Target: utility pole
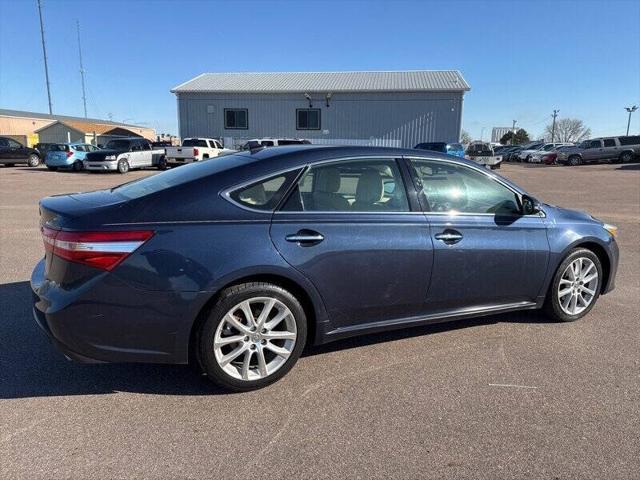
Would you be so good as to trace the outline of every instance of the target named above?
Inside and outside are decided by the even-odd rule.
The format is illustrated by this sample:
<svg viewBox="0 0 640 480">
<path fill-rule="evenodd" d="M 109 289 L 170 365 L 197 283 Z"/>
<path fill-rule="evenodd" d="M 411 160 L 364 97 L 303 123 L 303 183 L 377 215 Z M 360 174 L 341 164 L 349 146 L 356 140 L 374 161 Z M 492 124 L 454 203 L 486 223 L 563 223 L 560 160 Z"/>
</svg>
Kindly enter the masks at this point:
<svg viewBox="0 0 640 480">
<path fill-rule="evenodd" d="M 631 117 L 631 114 L 637 110 L 639 108 L 635 105 L 631 107 L 625 107 L 626 111 L 629 113 L 628 118 L 628 122 L 626 134 L 628 137 L 629 133 Z"/>
<path fill-rule="evenodd" d="M 514 139 L 516 132 L 516 126 L 517 120 L 512 120 L 512 134 L 513 134 L 511 138 L 511 145 L 515 144 L 514 143 Z"/>
<path fill-rule="evenodd" d="M 82 96 L 84 111 L 84 117 L 87 118 L 86 92 L 85 91 L 85 75 L 84 77 L 85 72 L 83 67 L 82 56 L 81 44 L 80 37 L 80 31 L 79 20 L 77 20 L 77 31 L 78 41 L 79 61 L 81 78 L 82 90 Z"/>
<path fill-rule="evenodd" d="M 37 0 L 38 7 L 39 13 L 40 24 L 43 53 L 44 63 L 46 82 L 47 92 L 48 98 L 49 114 L 52 114 L 52 106 L 48 68 L 46 49 L 43 22 L 41 6 L 41 0 Z"/>
<path fill-rule="evenodd" d="M 553 144 L 555 137 L 555 132 L 556 118 L 559 112 L 559 110 L 553 110 L 553 113 L 552 118 L 553 116 L 552 133 L 551 141 Z"/>
</svg>

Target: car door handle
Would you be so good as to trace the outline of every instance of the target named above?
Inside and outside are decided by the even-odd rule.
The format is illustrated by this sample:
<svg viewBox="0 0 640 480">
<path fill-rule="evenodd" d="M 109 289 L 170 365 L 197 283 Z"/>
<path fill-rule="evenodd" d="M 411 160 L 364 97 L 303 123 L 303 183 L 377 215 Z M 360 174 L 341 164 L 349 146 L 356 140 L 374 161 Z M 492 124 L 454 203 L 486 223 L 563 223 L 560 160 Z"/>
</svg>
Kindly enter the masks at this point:
<svg viewBox="0 0 640 480">
<path fill-rule="evenodd" d="M 325 236 L 317 232 L 309 230 L 301 230 L 294 234 L 290 234 L 285 237 L 285 241 L 296 243 L 309 245 L 313 244 L 314 245 L 323 241 Z"/>
<path fill-rule="evenodd" d="M 435 238 L 444 242 L 444 243 L 449 245 L 457 243 L 463 239 L 463 235 L 459 232 L 455 230 L 450 229 L 446 229 L 446 230 L 442 232 L 435 235 Z"/>
</svg>

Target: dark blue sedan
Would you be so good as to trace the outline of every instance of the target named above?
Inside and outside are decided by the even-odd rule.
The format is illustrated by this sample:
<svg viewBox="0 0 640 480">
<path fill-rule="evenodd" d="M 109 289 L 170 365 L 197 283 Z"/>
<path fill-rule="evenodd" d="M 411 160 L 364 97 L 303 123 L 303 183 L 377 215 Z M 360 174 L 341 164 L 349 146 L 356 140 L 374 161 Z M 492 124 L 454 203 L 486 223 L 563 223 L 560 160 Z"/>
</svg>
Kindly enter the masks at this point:
<svg viewBox="0 0 640 480">
<path fill-rule="evenodd" d="M 39 203 L 45 255 L 32 274 L 35 319 L 67 357 L 86 362 L 138 362 L 181 363 L 196 362 L 216 382 L 232 390 L 249 390 L 267 385 L 286 375 L 308 343 L 320 344 L 349 336 L 494 313 L 543 308 L 554 319 L 571 322 L 589 313 L 600 295 L 612 291 L 618 262 L 616 228 L 582 213 L 541 203 L 509 181 L 473 163 L 432 152 L 386 148 L 295 146 L 252 150 L 185 166 L 106 190 L 49 197 Z"/>
</svg>

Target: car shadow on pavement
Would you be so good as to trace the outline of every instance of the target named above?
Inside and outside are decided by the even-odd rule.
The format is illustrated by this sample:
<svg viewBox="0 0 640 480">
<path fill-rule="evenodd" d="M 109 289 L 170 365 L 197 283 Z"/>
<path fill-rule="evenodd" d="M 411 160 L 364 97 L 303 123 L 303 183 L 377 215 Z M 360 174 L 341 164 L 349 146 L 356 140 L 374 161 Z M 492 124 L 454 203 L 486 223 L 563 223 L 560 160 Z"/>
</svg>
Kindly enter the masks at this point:
<svg viewBox="0 0 640 480">
<path fill-rule="evenodd" d="M 0 284 L 0 399 L 55 396 L 108 394 L 120 391 L 164 395 L 212 395 L 230 393 L 219 388 L 188 366 L 138 364 L 81 364 L 69 361 L 57 351 L 37 325 L 31 314 L 31 294 L 29 282 Z M 543 315 L 535 311 L 507 314 L 417 327 L 356 337 L 306 349 L 302 356 L 317 355 L 412 337 L 426 335 L 498 322 L 539 323 L 550 322 Z"/>
<path fill-rule="evenodd" d="M 640 163 L 633 163 L 629 164 L 625 164 L 617 168 L 616 170 L 640 170 Z"/>
</svg>

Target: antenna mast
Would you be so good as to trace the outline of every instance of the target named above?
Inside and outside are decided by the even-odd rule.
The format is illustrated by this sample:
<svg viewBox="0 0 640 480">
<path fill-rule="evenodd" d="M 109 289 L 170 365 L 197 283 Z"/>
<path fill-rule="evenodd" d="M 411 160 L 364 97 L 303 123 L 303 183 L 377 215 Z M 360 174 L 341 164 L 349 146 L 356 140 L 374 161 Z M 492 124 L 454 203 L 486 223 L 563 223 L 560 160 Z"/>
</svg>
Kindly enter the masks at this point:
<svg viewBox="0 0 640 480">
<path fill-rule="evenodd" d="M 77 31 L 78 41 L 79 61 L 81 78 L 82 88 L 82 96 L 84 111 L 84 117 L 87 118 L 86 92 L 85 91 L 85 71 L 83 67 L 82 56 L 81 44 L 80 37 L 80 31 L 79 20 L 77 20 Z"/>
<path fill-rule="evenodd" d="M 46 83 L 48 99 L 49 114 L 52 114 L 52 106 L 48 68 L 46 48 L 45 42 L 43 22 L 41 6 L 41 0 L 37 0 L 38 7 L 39 13 L 40 24 L 43 53 L 45 72 Z"/>
</svg>

